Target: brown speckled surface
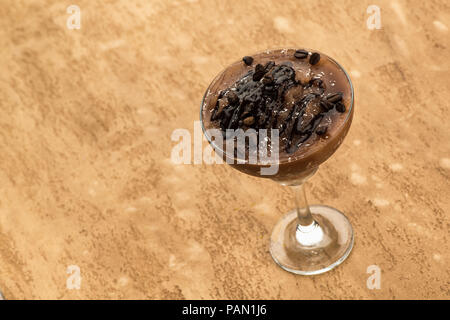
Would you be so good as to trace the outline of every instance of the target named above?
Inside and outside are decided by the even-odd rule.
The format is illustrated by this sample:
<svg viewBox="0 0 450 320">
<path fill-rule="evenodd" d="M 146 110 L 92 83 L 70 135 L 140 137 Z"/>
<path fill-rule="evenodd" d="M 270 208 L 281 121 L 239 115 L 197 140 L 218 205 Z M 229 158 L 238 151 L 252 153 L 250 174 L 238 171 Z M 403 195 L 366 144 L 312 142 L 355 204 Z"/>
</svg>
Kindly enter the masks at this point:
<svg viewBox="0 0 450 320">
<path fill-rule="evenodd" d="M 450 174 L 449 90 L 450 7 L 447 1 L 376 1 L 381 8 L 382 30 L 368 30 L 366 25 L 368 1 L 197 1 L 117 1 L 75 1 L 81 9 L 81 30 L 66 29 L 68 1 L 2 1 L 0 5 L 0 249 L 0 289 L 7 299 L 63 298 L 147 298 L 180 299 L 187 298 L 363 299 L 450 298 L 449 246 Z M 290 191 L 270 181 L 245 176 L 224 165 L 174 165 L 170 160 L 172 131 L 177 128 L 193 129 L 193 122 L 198 119 L 200 100 L 211 79 L 226 65 L 241 56 L 267 48 L 284 46 L 317 48 L 337 59 L 350 73 L 355 86 L 356 106 L 352 129 L 340 149 L 311 179 L 308 192 L 311 203 L 324 203 L 343 210 L 352 222 L 356 235 L 355 247 L 348 260 L 332 272 L 312 277 L 295 276 L 280 269 L 272 261 L 268 251 L 269 234 L 279 217 L 293 206 Z M 81 290 L 66 289 L 67 266 L 78 265 L 81 269 Z M 382 271 L 381 290 L 367 289 L 367 267 L 376 264 Z"/>
</svg>

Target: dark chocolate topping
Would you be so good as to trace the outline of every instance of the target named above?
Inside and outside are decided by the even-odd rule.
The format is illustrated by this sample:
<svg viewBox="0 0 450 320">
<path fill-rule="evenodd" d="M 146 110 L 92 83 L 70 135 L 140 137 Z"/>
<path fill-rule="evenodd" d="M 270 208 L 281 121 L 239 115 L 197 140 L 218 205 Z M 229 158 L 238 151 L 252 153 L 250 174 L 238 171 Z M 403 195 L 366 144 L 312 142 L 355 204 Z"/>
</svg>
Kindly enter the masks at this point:
<svg viewBox="0 0 450 320">
<path fill-rule="evenodd" d="M 211 121 L 217 121 L 222 131 L 229 129 L 279 129 L 280 141 L 284 141 L 283 147 L 287 153 L 294 153 L 313 133 L 323 137 L 327 131 L 329 121 L 324 121 L 330 118 L 327 113 L 337 112 L 345 112 L 345 106 L 342 102 L 342 92 L 324 95 L 325 83 L 319 78 L 313 78 L 305 84 L 296 79 L 296 73 L 291 64 L 285 63 L 276 64 L 271 60 L 264 65 L 258 64 L 241 78 L 232 85 L 219 93 L 217 101 L 211 115 Z M 294 53 L 296 58 L 303 59 L 309 55 L 308 51 L 298 50 Z M 313 65 L 320 61 L 320 55 L 313 53 L 308 61 Z"/>
</svg>

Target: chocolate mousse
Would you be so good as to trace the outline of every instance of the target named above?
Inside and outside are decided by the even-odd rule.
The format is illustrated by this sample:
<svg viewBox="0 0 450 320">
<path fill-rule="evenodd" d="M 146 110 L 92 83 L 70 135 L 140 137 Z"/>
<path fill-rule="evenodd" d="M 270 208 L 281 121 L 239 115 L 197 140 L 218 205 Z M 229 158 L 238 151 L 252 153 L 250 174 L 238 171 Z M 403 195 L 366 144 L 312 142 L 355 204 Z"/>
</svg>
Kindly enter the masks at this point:
<svg viewBox="0 0 450 320">
<path fill-rule="evenodd" d="M 240 129 L 244 131 L 252 129 L 258 133 L 260 129 L 278 129 L 279 154 L 278 159 L 279 170 L 274 176 L 265 176 L 287 184 L 292 184 L 315 172 L 317 166 L 328 158 L 338 148 L 349 129 L 353 113 L 353 91 L 350 80 L 344 70 L 334 60 L 319 52 L 302 49 L 281 49 L 268 51 L 245 57 L 227 68 L 213 80 L 204 97 L 201 112 L 202 121 L 204 130 L 219 129 L 224 133 L 224 141 L 229 138 L 227 132 Z M 245 163 L 243 164 L 232 164 L 235 168 L 249 174 L 260 176 L 259 169 L 264 163 Z M 226 150 L 225 157 L 235 157 L 236 153 L 232 150 Z M 218 150 L 224 150 L 224 146 L 217 146 L 206 134 L 209 141 Z"/>
</svg>

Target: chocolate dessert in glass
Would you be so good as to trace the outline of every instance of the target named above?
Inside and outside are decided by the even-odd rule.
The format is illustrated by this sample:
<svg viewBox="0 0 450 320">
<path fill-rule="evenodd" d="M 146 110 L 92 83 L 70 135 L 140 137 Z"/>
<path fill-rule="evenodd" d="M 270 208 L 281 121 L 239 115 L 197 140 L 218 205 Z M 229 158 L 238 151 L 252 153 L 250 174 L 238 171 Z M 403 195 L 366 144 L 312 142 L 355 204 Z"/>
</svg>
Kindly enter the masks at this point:
<svg viewBox="0 0 450 320">
<path fill-rule="evenodd" d="M 318 167 L 334 153 L 343 141 L 352 123 L 354 94 L 352 84 L 348 75 L 336 61 L 324 54 L 317 51 L 304 49 L 277 49 L 269 50 L 245 57 L 226 68 L 212 81 L 203 98 L 200 115 L 204 135 L 219 156 L 234 168 L 247 174 L 270 179 L 294 189 L 295 197 L 295 209 L 285 214 L 275 227 L 271 236 L 270 252 L 277 264 L 289 272 L 306 275 L 323 273 L 342 263 L 349 254 L 353 245 L 353 230 L 347 218 L 339 210 L 323 205 L 308 205 L 303 184 L 317 171 Z"/>
</svg>

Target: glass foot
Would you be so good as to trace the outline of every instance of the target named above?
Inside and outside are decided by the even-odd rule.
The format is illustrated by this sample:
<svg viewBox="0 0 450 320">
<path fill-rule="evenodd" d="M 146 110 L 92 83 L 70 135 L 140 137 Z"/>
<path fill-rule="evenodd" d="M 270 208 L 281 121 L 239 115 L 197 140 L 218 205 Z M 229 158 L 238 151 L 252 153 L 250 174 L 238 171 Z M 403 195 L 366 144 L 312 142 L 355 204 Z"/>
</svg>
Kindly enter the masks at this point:
<svg viewBox="0 0 450 320">
<path fill-rule="evenodd" d="M 311 225 L 304 227 L 298 225 L 297 211 L 294 210 L 285 215 L 277 224 L 274 229 L 271 236 L 270 251 L 273 258 L 277 264 L 285 270 L 296 274 L 307 275 L 312 275 L 324 273 L 332 269 L 343 262 L 351 252 L 353 245 L 353 230 L 350 223 L 343 213 L 333 208 L 322 205 L 311 205 L 310 210 L 315 221 Z"/>
</svg>

